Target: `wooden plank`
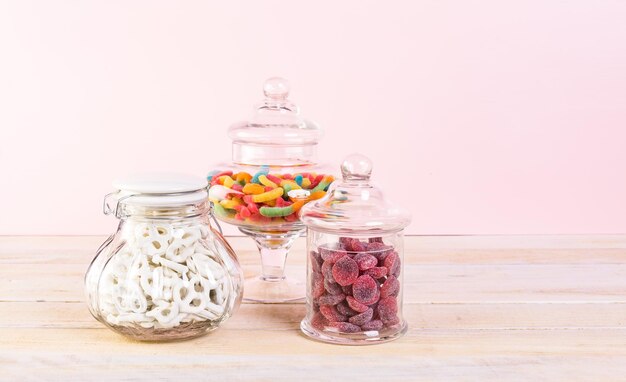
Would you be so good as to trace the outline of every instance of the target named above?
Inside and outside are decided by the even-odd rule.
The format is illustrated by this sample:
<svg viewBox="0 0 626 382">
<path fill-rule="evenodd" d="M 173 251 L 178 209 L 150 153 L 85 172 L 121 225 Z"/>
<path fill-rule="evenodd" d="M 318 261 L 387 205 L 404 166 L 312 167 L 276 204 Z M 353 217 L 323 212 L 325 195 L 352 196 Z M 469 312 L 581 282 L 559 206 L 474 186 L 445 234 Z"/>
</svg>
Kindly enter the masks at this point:
<svg viewBox="0 0 626 382">
<path fill-rule="evenodd" d="M 576 304 L 566 303 L 498 304 L 441 304 L 421 303 L 404 305 L 404 315 L 411 328 L 430 329 L 507 329 L 511 330 L 561 328 L 573 329 L 590 328 L 619 328 L 626 327 L 626 303 L 592 303 Z M 0 306 L 0 328 L 66 328 L 70 329 L 83 328 L 108 330 L 90 315 L 85 303 L 41 302 L 2 302 Z M 234 330 L 259 329 L 292 331 L 298 329 L 301 320 L 305 314 L 305 304 L 242 304 L 239 311 L 226 323 L 227 327 Z"/>
<path fill-rule="evenodd" d="M 175 378 L 246 380 L 288 380 L 312 378 L 316 380 L 519 380 L 617 380 L 626 373 L 626 235 L 578 236 L 407 237 L 405 264 L 405 315 L 411 326 L 406 336 L 394 342 L 365 348 L 333 346 L 308 340 L 298 330 L 305 308 L 303 304 L 243 304 L 239 312 L 215 333 L 188 342 L 157 344 L 131 342 L 103 327 L 90 316 L 83 301 L 82 279 L 88 263 L 103 237 L 0 237 L 0 380 L 48 379 L 77 380 L 165 380 Z M 230 238 L 249 276 L 258 270 L 257 251 L 249 238 Z M 304 240 L 299 239 L 289 260 L 290 272 L 304 276 Z"/>
<path fill-rule="evenodd" d="M 388 380 L 414 380 L 418 377 L 428 379 L 475 378 L 509 379 L 511 372 L 521 373 L 513 375 L 545 379 L 570 377 L 573 381 L 584 376 L 613 380 L 626 368 L 625 330 L 491 330 L 411 330 L 402 339 L 386 344 L 364 348 L 327 345 L 308 340 L 294 331 L 288 335 L 278 335 L 276 331 L 258 330 L 239 331 L 225 328 L 199 339 L 177 343 L 151 344 L 131 342 L 106 330 L 37 328 L 20 330 L 0 329 L 0 367 L 5 373 L 23 377 L 26 370 L 33 375 L 62 377 L 66 380 L 163 378 L 167 376 L 217 376 L 250 380 L 266 379 L 292 380 L 310 376 L 323 380 L 355 378 L 358 374 Z"/>
<path fill-rule="evenodd" d="M 427 265 L 405 264 L 404 273 L 405 302 L 530 302 L 587 301 L 626 302 L 626 263 L 624 264 L 563 264 L 473 265 L 458 264 L 452 265 Z M 82 280 L 86 269 L 86 265 L 72 264 L 53 264 L 37 266 L 30 264 L 15 264 L 9 267 L 0 267 L 0 301 L 83 301 L 83 291 Z M 304 268 L 292 266 L 290 272 L 299 274 L 302 279 L 305 274 Z M 248 268 L 248 275 L 252 273 Z"/>
</svg>

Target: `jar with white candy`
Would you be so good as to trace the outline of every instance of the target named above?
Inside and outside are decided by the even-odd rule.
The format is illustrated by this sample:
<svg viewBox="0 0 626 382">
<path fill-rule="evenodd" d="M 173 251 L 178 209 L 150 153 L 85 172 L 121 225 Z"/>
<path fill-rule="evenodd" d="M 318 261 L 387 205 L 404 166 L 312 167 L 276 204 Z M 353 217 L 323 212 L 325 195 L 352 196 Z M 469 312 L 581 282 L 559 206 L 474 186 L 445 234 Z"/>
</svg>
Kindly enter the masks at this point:
<svg viewBox="0 0 626 382">
<path fill-rule="evenodd" d="M 177 340 L 197 337 L 215 329 L 237 310 L 243 293 L 243 277 L 236 255 L 223 236 L 210 225 L 211 212 L 205 179 L 179 175 L 161 175 L 136 176 L 114 182 L 117 191 L 106 196 L 104 203 L 104 214 L 113 214 L 120 219 L 117 231 L 107 239 L 99 249 L 85 276 L 85 288 L 90 311 L 94 317 L 115 331 L 133 339 L 149 341 Z"/>
</svg>

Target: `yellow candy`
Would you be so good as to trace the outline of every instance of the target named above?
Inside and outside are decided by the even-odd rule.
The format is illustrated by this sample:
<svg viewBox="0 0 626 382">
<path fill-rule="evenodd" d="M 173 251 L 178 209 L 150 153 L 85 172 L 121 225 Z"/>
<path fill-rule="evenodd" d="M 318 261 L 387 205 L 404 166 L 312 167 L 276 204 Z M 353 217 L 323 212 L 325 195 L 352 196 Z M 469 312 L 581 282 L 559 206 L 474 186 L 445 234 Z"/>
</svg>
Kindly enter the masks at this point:
<svg viewBox="0 0 626 382">
<path fill-rule="evenodd" d="M 260 203 L 265 202 L 276 199 L 284 194 L 283 193 L 283 188 L 279 187 L 276 188 L 270 191 L 255 195 L 252 197 L 254 202 L 256 203 Z"/>
<path fill-rule="evenodd" d="M 281 187 L 285 187 L 285 185 L 289 185 L 291 190 L 296 189 L 301 189 L 301 188 L 295 181 L 291 180 L 282 180 L 280 184 Z"/>
<path fill-rule="evenodd" d="M 309 197 L 308 200 L 316 200 L 321 198 L 326 195 L 326 191 L 320 190 L 318 191 L 312 192 Z"/>
<path fill-rule="evenodd" d="M 222 184 L 226 187 L 231 188 L 235 182 L 231 177 L 227 176 L 225 176 Z M 222 178 L 221 176 L 220 178 Z"/>
<path fill-rule="evenodd" d="M 278 186 L 278 185 L 267 178 L 266 175 L 260 175 L 259 178 L 258 178 L 262 185 L 270 187 L 275 188 L 279 187 Z"/>
<path fill-rule="evenodd" d="M 225 199 L 221 201 L 220 200 L 220 205 L 228 209 L 235 209 L 236 206 L 244 204 L 240 198 L 234 198 L 232 199 Z"/>
<path fill-rule="evenodd" d="M 306 178 L 303 178 L 302 184 L 302 188 L 308 188 L 311 184 L 311 182 L 309 178 L 308 177 L 304 177 Z"/>
<path fill-rule="evenodd" d="M 255 183 L 248 183 L 243 187 L 242 191 L 246 194 L 253 194 L 257 195 L 258 194 L 262 194 L 265 190 L 263 186 Z"/>
</svg>

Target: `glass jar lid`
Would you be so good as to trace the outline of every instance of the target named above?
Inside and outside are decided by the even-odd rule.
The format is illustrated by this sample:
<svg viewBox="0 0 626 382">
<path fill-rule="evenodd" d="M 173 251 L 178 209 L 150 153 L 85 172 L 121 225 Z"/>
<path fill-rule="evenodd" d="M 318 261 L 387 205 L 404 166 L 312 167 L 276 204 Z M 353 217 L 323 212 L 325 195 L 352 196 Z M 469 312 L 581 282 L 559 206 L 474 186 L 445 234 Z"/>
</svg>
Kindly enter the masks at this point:
<svg viewBox="0 0 626 382">
<path fill-rule="evenodd" d="M 315 164 L 316 146 L 322 135 L 322 130 L 314 123 L 302 117 L 299 113 L 299 107 L 288 98 L 290 88 L 287 80 L 277 77 L 267 79 L 263 87 L 265 99 L 256 105 L 249 120 L 233 124 L 229 130 L 229 136 L 233 141 L 233 162 L 238 164 L 262 166 L 292 166 Z"/>
<path fill-rule="evenodd" d="M 208 201 L 208 183 L 205 178 L 182 174 L 166 173 L 149 173 L 133 175 L 117 179 L 112 184 L 116 191 L 106 195 L 104 202 L 104 214 L 116 214 L 122 206 L 162 207 L 169 206 L 175 207 L 204 202 Z M 110 206 L 115 202 L 115 207 Z"/>
<path fill-rule="evenodd" d="M 401 230 L 410 223 L 410 215 L 400 207 L 396 206 L 385 200 L 380 189 L 373 185 L 370 181 L 370 177 L 372 170 L 372 163 L 368 158 L 360 154 L 353 154 L 346 157 L 341 166 L 343 179 L 335 181 L 330 187 L 326 195 L 322 198 L 307 204 L 301 209 L 301 219 L 307 227 L 320 231 L 338 234 L 356 235 L 389 233 Z"/>
</svg>

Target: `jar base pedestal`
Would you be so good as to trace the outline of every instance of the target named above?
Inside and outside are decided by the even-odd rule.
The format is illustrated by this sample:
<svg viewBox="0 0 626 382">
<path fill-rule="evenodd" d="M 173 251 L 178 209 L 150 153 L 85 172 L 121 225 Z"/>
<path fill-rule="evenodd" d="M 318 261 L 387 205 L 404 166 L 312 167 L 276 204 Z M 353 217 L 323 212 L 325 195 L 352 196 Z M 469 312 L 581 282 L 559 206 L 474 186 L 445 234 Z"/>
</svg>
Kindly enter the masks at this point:
<svg viewBox="0 0 626 382">
<path fill-rule="evenodd" d="M 262 278 L 262 276 L 255 276 L 245 280 L 244 289 L 244 296 L 243 300 L 248 302 L 265 303 L 289 303 L 293 302 L 304 301 L 306 291 L 304 280 L 298 280 L 291 277 L 273 280 L 267 280 Z"/>
<path fill-rule="evenodd" d="M 350 334 L 346 333 L 337 333 L 336 336 L 326 331 L 321 331 L 311 326 L 306 319 L 301 321 L 300 327 L 303 334 L 312 339 L 322 342 L 343 345 L 370 345 L 383 343 L 392 341 L 401 337 L 407 332 L 408 326 L 405 320 L 402 322 L 399 327 L 380 331 L 373 331 Z"/>
</svg>

